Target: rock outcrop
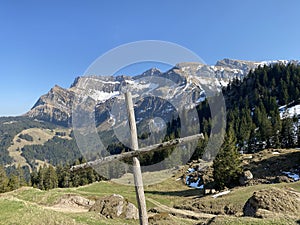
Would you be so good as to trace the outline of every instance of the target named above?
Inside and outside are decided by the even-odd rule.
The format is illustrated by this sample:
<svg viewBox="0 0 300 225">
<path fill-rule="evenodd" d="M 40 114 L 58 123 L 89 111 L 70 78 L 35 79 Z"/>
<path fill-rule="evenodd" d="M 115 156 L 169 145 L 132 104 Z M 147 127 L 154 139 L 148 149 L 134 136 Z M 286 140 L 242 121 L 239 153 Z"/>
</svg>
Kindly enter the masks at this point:
<svg viewBox="0 0 300 225">
<path fill-rule="evenodd" d="M 244 216 L 256 217 L 261 218 L 271 217 L 278 214 L 285 215 L 295 216 L 300 215 L 300 207 L 299 196 L 292 192 L 276 188 L 272 188 L 268 189 L 264 189 L 256 192 L 255 191 L 252 197 L 248 199 L 243 209 Z"/>
<path fill-rule="evenodd" d="M 253 179 L 253 175 L 250 170 L 246 170 L 246 172 L 245 170 L 239 179 L 239 183 L 242 185 L 246 185 L 250 182 L 249 181 Z"/>
<path fill-rule="evenodd" d="M 94 205 L 90 208 L 90 211 L 100 212 L 99 213 L 106 218 L 114 219 L 115 218 L 137 219 L 138 219 L 138 210 L 135 206 L 122 196 L 120 195 L 115 194 L 110 196 L 101 198 L 96 201 Z"/>
</svg>

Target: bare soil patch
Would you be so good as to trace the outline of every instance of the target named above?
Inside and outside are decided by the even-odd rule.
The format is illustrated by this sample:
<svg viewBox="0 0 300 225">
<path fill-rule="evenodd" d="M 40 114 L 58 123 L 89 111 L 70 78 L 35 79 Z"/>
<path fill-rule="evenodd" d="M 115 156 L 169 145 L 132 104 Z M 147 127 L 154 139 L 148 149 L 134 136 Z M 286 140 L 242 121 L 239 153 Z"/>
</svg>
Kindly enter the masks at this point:
<svg viewBox="0 0 300 225">
<path fill-rule="evenodd" d="M 55 205 L 49 207 L 45 207 L 45 208 L 50 209 L 57 211 L 64 212 L 88 212 L 90 208 L 94 205 L 95 201 L 91 200 L 88 199 L 78 195 L 72 194 L 67 194 L 63 196 L 54 204 Z"/>
</svg>

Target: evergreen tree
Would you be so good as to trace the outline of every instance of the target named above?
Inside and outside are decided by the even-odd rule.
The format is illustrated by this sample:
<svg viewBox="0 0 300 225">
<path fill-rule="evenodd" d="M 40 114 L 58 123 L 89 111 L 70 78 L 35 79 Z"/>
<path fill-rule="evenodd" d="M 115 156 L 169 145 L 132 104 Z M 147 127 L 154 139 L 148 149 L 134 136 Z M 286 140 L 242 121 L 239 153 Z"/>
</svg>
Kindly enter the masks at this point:
<svg viewBox="0 0 300 225">
<path fill-rule="evenodd" d="M 286 148 L 290 148 L 295 146 L 295 135 L 296 137 L 293 121 L 293 119 L 288 116 L 282 121 L 281 139 L 282 146 L 280 147 Z"/>
<path fill-rule="evenodd" d="M 34 169 L 30 175 L 31 186 L 35 188 L 37 188 L 38 180 L 38 173 L 36 169 Z"/>
<path fill-rule="evenodd" d="M 44 189 L 47 190 L 55 188 L 59 187 L 58 186 L 58 180 L 56 172 L 53 166 L 52 165 L 48 165 L 50 166 L 46 169 L 45 174 L 44 180 L 43 185 L 44 183 Z"/>
<path fill-rule="evenodd" d="M 62 165 L 57 166 L 56 170 L 58 179 L 58 187 L 62 188 L 71 187 L 72 182 L 71 181 L 70 167 L 69 164 L 64 165 L 66 166 L 60 166 Z"/>
<path fill-rule="evenodd" d="M 4 192 L 8 191 L 8 184 L 9 180 L 7 176 L 6 172 L 3 166 L 1 164 L 0 167 L 0 193 L 4 193 Z"/>
<path fill-rule="evenodd" d="M 19 188 L 20 188 L 20 186 L 19 177 L 15 174 L 11 174 L 10 178 L 9 179 L 8 185 L 9 189 L 9 190 L 13 191 L 11 190 L 15 190 Z"/>
<path fill-rule="evenodd" d="M 254 125 L 252 121 L 250 109 L 248 108 L 243 108 L 241 111 L 240 119 L 240 123 L 238 125 L 238 133 L 237 137 L 239 141 L 238 142 L 240 147 L 243 148 L 245 144 L 247 146 L 250 138 L 251 130 L 252 130 Z"/>
<path fill-rule="evenodd" d="M 240 175 L 242 171 L 240 158 L 236 145 L 236 139 L 232 127 L 229 127 L 229 128 L 225 137 L 224 143 L 222 144 L 221 148 L 213 162 L 213 166 L 214 170 L 213 175 L 216 186 L 216 188 L 220 190 L 224 188 L 225 187 L 231 187 L 235 185 L 238 181 Z"/>
<path fill-rule="evenodd" d="M 10 174 L 9 179 L 8 185 L 10 190 L 15 190 L 23 186 L 26 186 L 27 184 L 25 180 L 23 168 L 20 167 L 20 164 L 16 169 L 14 166 L 14 169 L 12 173 Z"/>
<path fill-rule="evenodd" d="M 37 182 L 37 187 L 42 190 L 45 190 L 45 186 L 44 185 L 45 179 L 47 168 L 46 164 L 44 164 L 42 168 L 41 166 L 38 171 Z"/>
<path fill-rule="evenodd" d="M 27 183 L 25 179 L 24 172 L 23 168 L 19 165 L 17 169 L 16 174 L 18 176 L 19 184 L 20 187 L 25 186 L 27 186 Z"/>
</svg>

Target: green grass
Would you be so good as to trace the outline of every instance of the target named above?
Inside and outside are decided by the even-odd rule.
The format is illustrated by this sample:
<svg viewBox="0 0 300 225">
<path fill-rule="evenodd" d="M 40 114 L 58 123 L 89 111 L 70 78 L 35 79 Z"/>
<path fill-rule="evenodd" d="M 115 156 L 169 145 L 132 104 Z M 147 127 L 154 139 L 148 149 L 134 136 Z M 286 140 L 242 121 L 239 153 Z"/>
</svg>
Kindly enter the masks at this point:
<svg viewBox="0 0 300 225">
<path fill-rule="evenodd" d="M 87 224 L 92 225 L 107 224 L 111 225 L 113 224 L 120 225 L 122 224 L 137 225 L 139 221 L 121 219 L 109 220 L 101 219 L 100 216 L 95 213 L 91 212 L 83 213 L 69 213 L 57 212 L 43 207 L 39 205 L 33 203 L 23 202 L 19 200 L 14 199 L 10 199 L 0 198 L 0 212 L 1 210 L 0 219 L 0 225 L 7 225 L 11 224 L 16 225 L 49 225 L 72 225 Z"/>
<path fill-rule="evenodd" d="M 102 181 L 103 182 L 96 183 L 82 187 L 77 188 L 55 189 L 47 191 L 43 191 L 33 188 L 26 187 L 24 188 L 0 195 L 0 203 L 1 207 L 0 220 L 0 224 L 18 224 L 22 225 L 33 224 L 92 224 L 106 224 L 110 225 L 125 224 L 139 224 L 138 221 L 121 219 L 117 220 L 101 219 L 99 215 L 93 212 L 85 213 L 68 213 L 58 212 L 45 208 L 54 204 L 65 194 L 77 194 L 92 199 L 113 194 L 120 194 L 136 205 L 135 186 L 121 185 L 117 183 Z M 195 190 L 189 188 L 182 184 L 182 182 L 170 179 L 159 184 L 152 185 L 145 187 L 146 198 L 152 198 L 165 205 L 172 206 L 177 201 L 185 198 L 186 194 L 190 191 L 194 196 Z M 171 217 L 170 221 L 173 224 L 194 224 L 195 221 L 187 219 Z M 147 208 L 149 209 L 156 206 L 147 201 Z M 156 193 L 156 190 L 167 191 L 172 191 L 162 194 Z M 178 194 L 171 194 L 174 193 L 179 190 Z"/>
<path fill-rule="evenodd" d="M 278 218 L 264 219 L 245 217 L 240 218 L 238 217 L 220 216 L 218 217 L 209 224 L 214 225 L 295 225 L 299 224 L 295 222 L 296 221 L 288 218 Z"/>
<path fill-rule="evenodd" d="M 92 199 L 113 194 L 121 194 L 130 201 L 136 204 L 135 190 L 133 186 L 123 185 L 111 182 L 105 181 L 77 188 L 55 189 L 47 191 L 43 191 L 32 188 L 24 188 L 11 192 L 0 195 L 0 224 L 15 224 L 26 225 L 30 224 L 34 225 L 53 224 L 72 224 L 76 225 L 81 224 L 105 224 L 109 225 L 128 224 L 139 224 L 138 221 L 130 220 L 113 220 L 100 218 L 98 214 L 93 212 L 83 213 L 73 213 L 57 212 L 47 208 L 47 206 L 51 206 L 65 194 L 77 194 Z M 210 202 L 220 206 L 229 205 L 241 210 L 247 200 L 255 191 L 266 188 L 277 187 L 282 188 L 289 187 L 293 188 L 297 191 L 300 191 L 300 182 L 294 183 L 286 183 L 267 185 L 258 185 L 235 189 L 229 194 L 220 198 L 214 199 L 209 196 L 202 198 L 195 198 L 202 196 L 198 190 L 188 188 L 180 181 L 176 181 L 175 178 L 171 178 L 161 183 L 147 186 L 145 188 L 146 199 L 150 198 L 170 207 L 181 204 L 185 201 L 189 201 L 206 203 Z M 290 219 L 283 219 L 281 218 L 265 220 L 246 217 L 219 216 L 209 224 L 261 224 L 265 225 L 274 224 L 296 224 L 296 222 Z M 165 224 L 195 224 L 202 221 L 196 221 L 175 217 L 170 217 Z M 156 206 L 147 201 L 147 208 L 149 209 Z"/>
<path fill-rule="evenodd" d="M 244 206 L 247 200 L 252 196 L 254 192 L 263 189 L 269 189 L 273 187 L 282 188 L 288 188 L 286 187 L 292 188 L 300 192 L 300 182 L 293 183 L 289 183 L 271 184 L 262 184 L 253 186 L 243 187 L 232 189 L 230 193 L 221 197 L 215 199 L 210 196 L 207 196 L 200 199 L 195 200 L 187 199 L 182 205 L 192 208 L 197 211 L 198 206 L 205 206 L 203 211 L 207 213 L 214 213 L 218 214 L 224 211 L 224 207 L 227 206 L 234 211 L 241 214 Z M 180 208 L 180 203 L 179 206 Z"/>
<path fill-rule="evenodd" d="M 46 225 L 47 224 L 64 224 L 68 225 L 75 224 L 80 224 L 67 215 L 60 213 L 46 210 L 41 207 L 37 205 L 25 203 L 25 202 L 7 199 L 0 199 L 0 207 L 1 213 L 0 218 L 0 224 L 6 225 L 11 224 L 17 225 L 34 224 Z"/>
</svg>

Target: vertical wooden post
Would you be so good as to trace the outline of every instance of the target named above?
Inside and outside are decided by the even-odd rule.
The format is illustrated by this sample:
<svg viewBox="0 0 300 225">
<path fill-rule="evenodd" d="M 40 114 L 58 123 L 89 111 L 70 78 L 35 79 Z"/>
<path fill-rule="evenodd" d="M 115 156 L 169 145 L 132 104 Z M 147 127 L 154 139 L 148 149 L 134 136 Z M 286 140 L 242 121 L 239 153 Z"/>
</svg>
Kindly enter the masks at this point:
<svg viewBox="0 0 300 225">
<path fill-rule="evenodd" d="M 133 104 L 132 100 L 132 96 L 130 92 L 126 92 L 125 95 L 125 99 L 127 108 L 128 120 L 130 129 L 131 137 L 131 149 L 134 150 L 138 150 L 138 144 L 137 131 L 135 117 Z"/>
<path fill-rule="evenodd" d="M 133 159 L 133 171 L 135 187 L 137 201 L 138 205 L 139 215 L 140 225 L 148 225 L 148 219 L 146 205 L 145 197 L 144 192 L 142 176 L 139 160 L 135 157 Z M 126 91 L 125 95 L 125 99 L 127 107 L 128 118 L 129 122 L 130 130 L 131 136 L 130 134 L 131 142 L 131 148 L 134 150 L 138 150 L 138 144 L 137 131 L 133 105 L 131 93 Z"/>
</svg>

